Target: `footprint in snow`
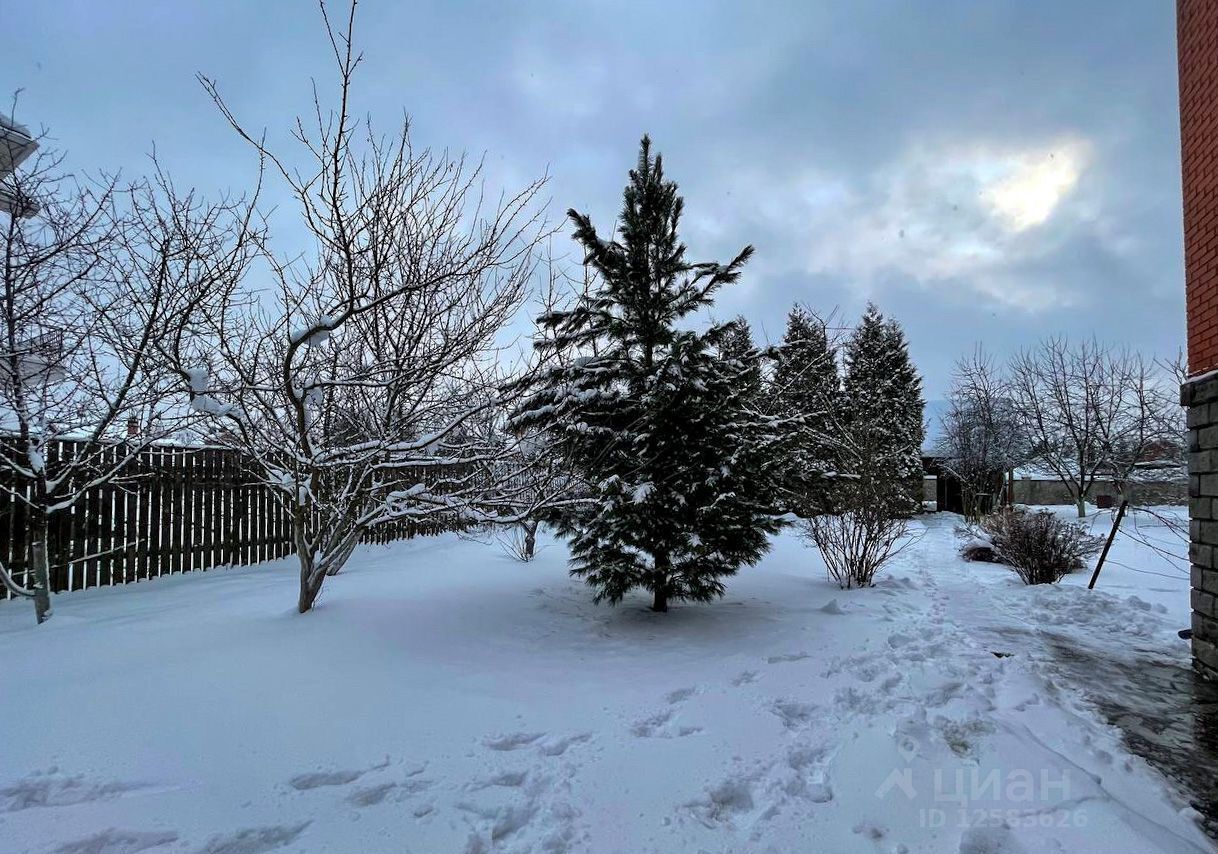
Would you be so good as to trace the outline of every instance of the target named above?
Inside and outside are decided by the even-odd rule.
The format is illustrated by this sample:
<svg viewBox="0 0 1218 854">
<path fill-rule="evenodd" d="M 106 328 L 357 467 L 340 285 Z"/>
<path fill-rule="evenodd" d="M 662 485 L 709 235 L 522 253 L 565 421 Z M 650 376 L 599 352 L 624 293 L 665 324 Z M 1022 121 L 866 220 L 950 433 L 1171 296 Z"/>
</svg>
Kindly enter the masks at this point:
<svg viewBox="0 0 1218 854">
<path fill-rule="evenodd" d="M 743 671 L 731 680 L 733 686 L 741 686 L 755 682 L 757 679 L 758 675 L 756 671 Z"/>
<path fill-rule="evenodd" d="M 886 641 L 891 648 L 896 649 L 909 644 L 913 639 L 913 638 L 903 633 L 897 632 L 890 635 Z"/>
<path fill-rule="evenodd" d="M 487 737 L 483 739 L 483 745 L 490 750 L 501 751 L 511 751 L 521 749 L 530 745 L 542 738 L 546 733 L 517 732 L 496 736 Z"/>
<path fill-rule="evenodd" d="M 517 788 L 523 786 L 528 777 L 528 771 L 507 771 L 499 774 L 478 783 L 474 788 L 504 787 L 502 788 Z"/>
<path fill-rule="evenodd" d="M 806 652 L 800 652 L 798 653 L 793 653 L 771 656 L 766 659 L 767 663 L 771 665 L 781 663 L 793 662 L 811 658 L 810 654 Z"/>
<path fill-rule="evenodd" d="M 854 668 L 852 672 L 853 677 L 861 682 L 870 683 L 874 681 L 880 676 L 891 671 L 891 665 L 885 660 L 861 659 Z"/>
<path fill-rule="evenodd" d="M 873 842 L 878 842 L 884 838 L 887 834 L 887 829 L 881 825 L 865 820 L 855 824 L 852 829 L 854 833 L 869 839 Z"/>
<path fill-rule="evenodd" d="M 360 769 L 344 769 L 310 772 L 298 775 L 290 779 L 288 783 L 291 787 L 299 791 L 306 791 L 318 788 L 345 785 L 354 782 L 370 772 L 387 768 L 390 760 L 386 758 L 383 762 Z"/>
<path fill-rule="evenodd" d="M 729 778 L 707 790 L 705 797 L 685 804 L 686 808 L 703 824 L 708 827 L 726 824 L 731 826 L 733 818 L 753 811 L 755 807 L 752 785 L 748 780 L 740 778 Z"/>
<path fill-rule="evenodd" d="M 141 832 L 127 831 L 111 828 L 85 838 L 64 844 L 55 849 L 56 854 L 134 854 L 175 842 L 179 838 L 177 832 Z"/>
<path fill-rule="evenodd" d="M 826 768 L 828 751 L 825 745 L 796 747 L 789 752 L 787 758 L 788 765 L 796 774 L 786 787 L 787 794 L 802 798 L 812 803 L 819 804 L 826 803 L 834 799 Z"/>
<path fill-rule="evenodd" d="M 250 828 L 243 829 L 233 834 L 213 836 L 196 854 L 260 854 L 292 844 L 311 823 L 307 821 L 300 824 Z"/>
<path fill-rule="evenodd" d="M 756 842 L 757 825 L 773 818 L 779 811 L 779 804 L 758 803 L 755 791 L 759 773 L 739 773 L 728 777 L 717 785 L 706 789 L 703 797 L 683 804 L 682 808 L 706 828 L 754 828 L 753 838 Z"/>
<path fill-rule="evenodd" d="M 298 775 L 289 781 L 289 785 L 300 791 L 304 791 L 322 787 L 343 785 L 351 783 L 359 779 L 365 772 L 361 770 L 341 770 L 328 772 L 317 772 Z"/>
<path fill-rule="evenodd" d="M 463 801 L 455 804 L 457 809 L 474 817 L 476 825 L 471 827 L 471 833 L 465 848 L 466 854 L 482 854 L 502 850 L 505 845 L 513 850 L 534 850 L 538 843 L 546 850 L 560 851 L 583 850 L 574 845 L 579 834 L 578 821 L 581 811 L 562 797 L 562 787 L 542 774 L 521 779 L 521 785 L 513 788 L 509 802 L 481 803 Z M 534 838 L 539 832 L 545 837 L 540 840 Z"/>
<path fill-rule="evenodd" d="M 966 685 L 959 681 L 951 680 L 941 684 L 926 693 L 922 701 L 924 708 L 939 708 L 954 700 L 958 699 L 964 696 L 968 689 Z"/>
<path fill-rule="evenodd" d="M 427 790 L 433 785 L 431 780 L 412 777 L 403 782 L 389 782 L 357 789 L 350 794 L 346 800 L 353 805 L 359 807 L 366 807 L 380 804 L 392 794 L 395 801 L 400 801 L 411 796 Z"/>
<path fill-rule="evenodd" d="M 381 804 L 397 787 L 397 783 L 387 783 L 378 785 L 356 789 L 345 799 L 354 806 L 365 807 Z"/>
<path fill-rule="evenodd" d="M 935 720 L 935 728 L 943 740 L 955 755 L 965 758 L 975 758 L 977 749 L 984 737 L 994 732 L 994 726 L 987 721 L 977 718 L 960 721 L 940 717 Z"/>
<path fill-rule="evenodd" d="M 809 726 L 813 720 L 817 706 L 788 699 L 780 699 L 773 702 L 770 709 L 780 720 L 786 729 L 793 730 Z"/>
<path fill-rule="evenodd" d="M 565 753 L 567 749 L 573 745 L 587 741 L 592 737 L 592 732 L 584 732 L 564 737 L 549 737 L 537 742 L 538 751 L 545 756 L 559 756 Z"/>
<path fill-rule="evenodd" d="M 630 728 L 631 734 L 639 738 L 678 738 L 696 734 L 702 731 L 702 727 L 692 726 L 678 726 L 675 722 L 673 712 L 665 710 L 634 722 Z"/>
<path fill-rule="evenodd" d="M 669 692 L 665 697 L 666 702 L 670 704 L 676 704 L 685 700 L 697 693 L 697 687 L 686 687 Z"/>
<path fill-rule="evenodd" d="M 1017 841 L 1015 835 L 1008 825 L 993 825 L 991 826 L 979 826 L 968 828 L 962 833 L 958 850 L 960 854 L 1024 854 L 1027 849 Z"/>
<path fill-rule="evenodd" d="M 1026 711 L 1029 706 L 1038 705 L 1042 702 L 1038 694 L 1034 693 L 1031 696 L 1017 703 L 1013 707 L 1014 710 L 1020 712 Z"/>
<path fill-rule="evenodd" d="M 112 799 L 139 790 L 153 788 L 152 784 L 109 780 L 109 781 L 92 780 L 82 775 L 71 776 L 60 773 L 56 767 L 47 771 L 35 773 L 0 789 L 0 812 L 16 812 L 35 807 L 66 806 Z"/>
</svg>

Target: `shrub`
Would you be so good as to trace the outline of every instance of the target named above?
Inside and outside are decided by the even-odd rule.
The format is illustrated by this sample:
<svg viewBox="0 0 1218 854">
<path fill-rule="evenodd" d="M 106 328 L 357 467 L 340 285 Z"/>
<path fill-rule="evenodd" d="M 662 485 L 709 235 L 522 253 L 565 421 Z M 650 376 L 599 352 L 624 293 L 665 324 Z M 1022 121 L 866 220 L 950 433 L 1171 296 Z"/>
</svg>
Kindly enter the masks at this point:
<svg viewBox="0 0 1218 854">
<path fill-rule="evenodd" d="M 1046 511 L 1033 512 L 1015 511 L 995 514 L 985 517 L 980 524 L 980 530 L 962 547 L 961 552 L 966 559 L 985 560 L 988 546 L 989 559 L 1010 566 L 1025 584 L 1055 583 L 1071 571 L 1084 567 L 1087 559 L 1100 551 L 1103 539 L 1088 534 L 1079 524 L 1061 519 Z"/>
<path fill-rule="evenodd" d="M 881 502 L 868 506 L 862 506 L 836 514 L 823 514 L 812 517 L 805 522 L 804 533 L 818 548 L 825 562 L 830 577 L 844 589 L 871 586 L 876 573 L 904 548 L 907 531 L 907 521 L 887 511 Z"/>
</svg>

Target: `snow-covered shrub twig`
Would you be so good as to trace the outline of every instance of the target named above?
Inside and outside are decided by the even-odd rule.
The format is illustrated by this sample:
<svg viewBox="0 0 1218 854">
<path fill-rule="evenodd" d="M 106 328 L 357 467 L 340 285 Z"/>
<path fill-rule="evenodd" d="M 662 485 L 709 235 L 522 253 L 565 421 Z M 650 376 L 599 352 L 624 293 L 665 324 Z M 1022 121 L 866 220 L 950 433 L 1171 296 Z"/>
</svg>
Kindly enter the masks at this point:
<svg viewBox="0 0 1218 854">
<path fill-rule="evenodd" d="M 993 542 L 989 534 L 974 525 L 963 525 L 955 528 L 955 536 L 964 541 L 959 549 L 959 554 L 964 560 L 972 562 L 1000 562 L 995 552 Z"/>
</svg>

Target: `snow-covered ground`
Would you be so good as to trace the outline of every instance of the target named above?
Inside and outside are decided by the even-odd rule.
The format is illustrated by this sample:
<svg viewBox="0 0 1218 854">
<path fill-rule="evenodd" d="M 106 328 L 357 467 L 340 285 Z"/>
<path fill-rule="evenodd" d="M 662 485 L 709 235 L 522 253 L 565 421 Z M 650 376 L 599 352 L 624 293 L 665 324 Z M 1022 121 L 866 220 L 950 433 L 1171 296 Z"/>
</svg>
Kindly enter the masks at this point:
<svg viewBox="0 0 1218 854">
<path fill-rule="evenodd" d="M 53 621 L 35 628 L 26 602 L 0 603 L 0 850 L 41 852 L 488 851 L 991 852 L 1195 852 L 1213 848 L 1167 779 L 1129 751 L 1090 701 L 1085 668 L 1075 682 L 1043 652 L 1042 632 L 1106 655 L 1136 646 L 1187 667 L 1187 573 L 1165 567 L 1153 547 L 1122 537 L 1094 592 L 1081 574 L 1056 587 L 1025 588 L 1004 568 L 956 559 L 952 517 L 941 513 L 917 522 L 918 539 L 872 589 L 844 592 L 829 584 L 817 554 L 786 533 L 761 565 L 741 572 L 721 602 L 650 614 L 641 595 L 616 608 L 592 605 L 589 590 L 566 576 L 563 545 L 549 540 L 534 564 L 514 563 L 493 546 L 449 536 L 363 549 L 327 588 L 315 613 L 297 616 L 292 563 L 174 577 L 136 586 L 58 596 Z"/>
</svg>

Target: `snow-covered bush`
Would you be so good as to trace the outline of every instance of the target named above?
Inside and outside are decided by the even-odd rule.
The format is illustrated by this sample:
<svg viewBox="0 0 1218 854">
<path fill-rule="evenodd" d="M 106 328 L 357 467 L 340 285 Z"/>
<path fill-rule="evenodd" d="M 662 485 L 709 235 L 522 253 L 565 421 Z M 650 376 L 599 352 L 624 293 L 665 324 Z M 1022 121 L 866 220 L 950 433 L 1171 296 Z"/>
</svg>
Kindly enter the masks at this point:
<svg viewBox="0 0 1218 854">
<path fill-rule="evenodd" d="M 904 549 L 908 541 L 908 521 L 880 496 L 888 488 L 864 478 L 844 481 L 838 495 L 840 506 L 838 512 L 815 515 L 803 521 L 803 533 L 819 550 L 826 565 L 829 577 L 845 589 L 871 586 L 875 575 Z"/>
<path fill-rule="evenodd" d="M 982 520 L 979 533 L 969 540 L 961 550 L 966 559 L 987 559 L 980 556 L 986 550 L 976 547 L 988 542 L 993 561 L 1010 566 L 1025 584 L 1056 583 L 1065 575 L 1084 566 L 1087 559 L 1099 552 L 1103 542 L 1101 538 L 1088 534 L 1081 525 L 1064 520 L 1047 511 L 1014 511 L 990 515 Z M 970 558 L 970 552 L 979 556 Z"/>
<path fill-rule="evenodd" d="M 824 514 L 813 517 L 806 522 L 805 534 L 817 546 L 827 567 L 829 576 L 844 589 L 872 586 L 874 575 L 903 548 L 902 541 L 907 533 L 907 520 L 867 509 L 860 509 L 834 514 Z"/>
</svg>

